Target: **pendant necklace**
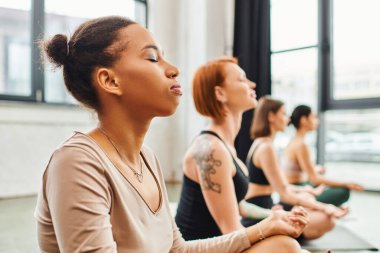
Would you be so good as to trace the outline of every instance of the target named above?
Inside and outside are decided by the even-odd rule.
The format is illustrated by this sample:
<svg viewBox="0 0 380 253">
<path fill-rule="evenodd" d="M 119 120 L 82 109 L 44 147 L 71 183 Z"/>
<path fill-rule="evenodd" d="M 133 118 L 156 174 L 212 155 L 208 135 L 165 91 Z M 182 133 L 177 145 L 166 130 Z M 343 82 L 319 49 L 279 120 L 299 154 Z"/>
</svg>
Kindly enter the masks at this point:
<svg viewBox="0 0 380 253">
<path fill-rule="evenodd" d="M 116 144 L 115 143 L 104 130 L 100 127 L 98 127 L 101 133 L 106 137 L 109 142 L 113 147 L 117 153 L 120 158 L 127 166 L 133 173 L 137 180 L 141 183 L 143 182 L 143 165 L 141 159 L 141 154 L 140 152 L 139 160 L 140 168 L 140 172 L 137 171 L 131 166 L 129 164 L 123 157 Z"/>
</svg>

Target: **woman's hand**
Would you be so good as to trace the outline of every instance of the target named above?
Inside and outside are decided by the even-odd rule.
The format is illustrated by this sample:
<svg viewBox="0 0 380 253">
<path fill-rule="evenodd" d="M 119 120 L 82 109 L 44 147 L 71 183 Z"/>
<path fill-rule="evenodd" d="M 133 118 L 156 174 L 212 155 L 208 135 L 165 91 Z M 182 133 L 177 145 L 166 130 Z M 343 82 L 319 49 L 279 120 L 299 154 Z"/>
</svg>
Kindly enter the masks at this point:
<svg viewBox="0 0 380 253">
<path fill-rule="evenodd" d="M 340 218 L 348 214 L 349 210 L 348 208 L 344 208 L 342 207 L 340 208 L 335 206 L 331 204 L 326 204 L 323 211 L 327 214 L 336 218 Z"/>
<path fill-rule="evenodd" d="M 345 186 L 346 188 L 356 191 L 363 191 L 364 189 L 365 188 L 361 185 L 354 183 L 346 183 Z"/>
<path fill-rule="evenodd" d="M 315 168 L 316 168 L 316 172 L 319 174 L 324 175 L 326 172 L 326 168 L 324 166 L 320 165 L 316 165 Z"/>
<path fill-rule="evenodd" d="M 326 187 L 322 184 L 317 187 L 315 187 L 315 188 L 309 185 L 305 186 L 305 191 L 313 195 L 313 196 L 317 196 L 321 194 L 324 190 L 325 188 Z"/>
<path fill-rule="evenodd" d="M 300 207 L 295 207 L 289 212 L 287 212 L 282 210 L 272 211 L 271 215 L 266 219 L 260 222 L 263 232 L 264 236 L 267 237 L 275 235 L 285 235 L 290 236 L 295 238 L 300 236 L 309 222 L 309 218 L 308 214 L 304 208 Z"/>
</svg>

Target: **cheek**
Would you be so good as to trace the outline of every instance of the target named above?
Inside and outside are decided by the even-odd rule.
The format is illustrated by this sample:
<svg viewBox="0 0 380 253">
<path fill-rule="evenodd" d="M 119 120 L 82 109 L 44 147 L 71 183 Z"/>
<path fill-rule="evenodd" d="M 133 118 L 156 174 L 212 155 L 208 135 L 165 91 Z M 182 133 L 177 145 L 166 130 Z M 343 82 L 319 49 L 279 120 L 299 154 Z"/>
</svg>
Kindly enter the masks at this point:
<svg viewBox="0 0 380 253">
<path fill-rule="evenodd" d="M 289 120 L 289 118 L 288 117 L 284 117 L 283 120 L 284 125 L 286 126 L 288 124 Z"/>
</svg>

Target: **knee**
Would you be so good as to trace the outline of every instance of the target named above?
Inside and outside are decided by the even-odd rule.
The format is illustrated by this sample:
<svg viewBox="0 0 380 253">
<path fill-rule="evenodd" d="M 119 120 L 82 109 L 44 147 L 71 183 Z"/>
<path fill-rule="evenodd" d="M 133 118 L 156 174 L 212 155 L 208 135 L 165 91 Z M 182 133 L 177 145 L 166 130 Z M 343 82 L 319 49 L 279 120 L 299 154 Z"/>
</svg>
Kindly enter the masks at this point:
<svg viewBox="0 0 380 253">
<path fill-rule="evenodd" d="M 317 236 L 320 237 L 327 232 L 331 231 L 336 225 L 336 218 L 332 216 L 328 215 L 327 214 L 325 218 L 325 222 L 323 222 L 321 226 L 320 235 Z"/>
<path fill-rule="evenodd" d="M 346 188 L 342 188 L 340 189 L 341 193 L 340 192 L 341 196 L 341 200 L 342 198 L 343 203 L 348 201 L 348 200 L 350 196 L 350 189 Z"/>
<path fill-rule="evenodd" d="M 333 202 L 332 200 L 332 204 L 337 205 L 335 206 L 340 206 L 344 203 L 347 202 L 350 196 L 350 189 L 343 187 L 334 187 L 333 190 L 333 192 L 335 196 Z"/>
<path fill-rule="evenodd" d="M 288 236 L 276 236 L 276 241 L 274 244 L 277 249 L 281 249 L 281 252 L 290 253 L 299 253 L 301 250 L 301 248 L 299 244 L 295 239 Z"/>
<path fill-rule="evenodd" d="M 262 252 L 271 253 L 276 253 L 280 252 L 289 253 L 297 253 L 301 252 L 301 249 L 299 243 L 294 239 L 288 236 L 278 235 L 276 236 L 272 236 L 266 239 L 255 244 L 250 248 L 243 252 L 246 253 L 258 253 Z"/>
<path fill-rule="evenodd" d="M 327 220 L 324 223 L 324 227 L 323 227 L 325 231 L 326 232 L 327 232 L 333 229 L 336 225 L 336 218 L 334 216 L 328 215 L 326 214 L 325 220 Z"/>
<path fill-rule="evenodd" d="M 330 231 L 335 227 L 336 223 L 336 219 L 331 216 L 325 215 L 324 216 L 317 224 L 316 224 L 311 228 L 308 229 L 304 231 L 304 235 L 306 239 L 311 240 L 313 240 L 319 238 L 325 234 L 326 233 Z"/>
</svg>

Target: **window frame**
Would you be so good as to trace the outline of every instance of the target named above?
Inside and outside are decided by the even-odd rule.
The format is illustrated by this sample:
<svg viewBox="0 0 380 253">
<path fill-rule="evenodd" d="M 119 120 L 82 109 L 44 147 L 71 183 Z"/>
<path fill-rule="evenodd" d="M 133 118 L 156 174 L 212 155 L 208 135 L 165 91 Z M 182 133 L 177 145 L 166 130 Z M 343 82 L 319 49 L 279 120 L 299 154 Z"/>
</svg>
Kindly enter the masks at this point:
<svg viewBox="0 0 380 253">
<path fill-rule="evenodd" d="M 333 94 L 334 82 L 332 74 L 333 72 L 333 39 L 332 30 L 334 17 L 333 16 L 333 1 L 329 0 L 320 0 L 318 3 L 318 32 L 318 41 L 316 45 L 311 45 L 297 48 L 293 48 L 277 51 L 271 51 L 270 56 L 271 57 L 275 54 L 283 53 L 317 47 L 318 53 L 317 86 L 318 84 L 317 103 L 317 110 L 320 116 L 321 123 L 317 135 L 317 162 L 324 164 L 325 144 L 325 121 L 324 112 L 331 110 L 346 110 L 365 109 L 380 108 L 380 97 L 363 98 L 355 99 L 334 99 Z M 270 74 L 272 77 L 272 68 L 270 65 Z M 270 83 L 269 90 L 272 90 L 272 83 Z"/>
<path fill-rule="evenodd" d="M 78 105 L 74 104 L 65 102 L 49 102 L 45 100 L 45 80 L 44 76 L 45 70 L 44 66 L 41 60 L 41 50 L 39 47 L 38 43 L 43 37 L 45 33 L 45 0 L 31 0 L 30 19 L 30 30 L 31 34 L 29 43 L 31 51 L 31 60 L 30 64 L 31 75 L 30 81 L 31 95 L 15 95 L 0 93 L 0 101 L 11 101 L 20 102 L 39 103 L 55 105 L 76 106 Z M 145 18 L 146 22 L 145 26 L 148 27 L 148 4 L 147 0 L 133 0 L 145 5 Z"/>
<path fill-rule="evenodd" d="M 380 97 L 363 98 L 355 99 L 334 99 L 333 94 L 333 90 L 334 86 L 332 73 L 333 73 L 333 46 L 332 26 L 334 21 L 333 12 L 333 1 L 327 0 L 321 0 L 319 3 L 319 12 L 318 16 L 319 28 L 319 42 L 320 46 L 319 55 L 319 68 L 318 72 L 320 77 L 319 86 L 321 91 L 319 95 L 320 106 L 319 108 L 322 113 L 328 110 L 363 109 L 380 108 Z"/>
<path fill-rule="evenodd" d="M 332 72 L 333 74 L 333 57 L 332 52 L 333 38 L 332 34 L 333 18 L 333 1 L 327 0 L 320 0 L 318 4 L 318 38 L 319 42 L 318 69 L 318 112 L 320 116 L 320 127 L 318 128 L 317 139 L 317 162 L 323 164 L 325 161 L 326 127 L 326 123 L 324 115 L 325 112 L 331 110 L 347 110 L 380 108 L 380 97 L 355 99 L 342 99 L 338 100 L 333 98 L 333 90 L 334 86 Z"/>
</svg>

